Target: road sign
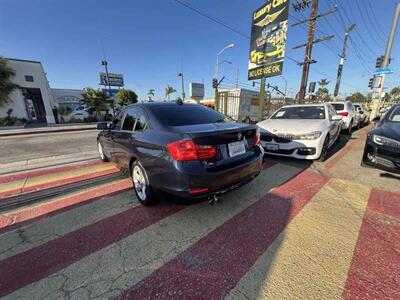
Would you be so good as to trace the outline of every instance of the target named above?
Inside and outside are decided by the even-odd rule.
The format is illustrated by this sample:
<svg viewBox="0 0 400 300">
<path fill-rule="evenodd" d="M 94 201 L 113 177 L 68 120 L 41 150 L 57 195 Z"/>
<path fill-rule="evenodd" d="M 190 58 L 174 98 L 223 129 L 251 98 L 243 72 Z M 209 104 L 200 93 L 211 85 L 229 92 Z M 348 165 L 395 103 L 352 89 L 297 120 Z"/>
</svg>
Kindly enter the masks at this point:
<svg viewBox="0 0 400 300">
<path fill-rule="evenodd" d="M 189 86 L 190 93 L 190 97 L 195 100 L 202 100 L 204 97 L 204 84 L 202 83 L 195 83 L 191 82 Z"/>
<path fill-rule="evenodd" d="M 377 68 L 374 73 L 376 75 L 391 74 L 395 72 L 391 69 L 392 68 L 387 67 L 385 68 Z"/>
</svg>

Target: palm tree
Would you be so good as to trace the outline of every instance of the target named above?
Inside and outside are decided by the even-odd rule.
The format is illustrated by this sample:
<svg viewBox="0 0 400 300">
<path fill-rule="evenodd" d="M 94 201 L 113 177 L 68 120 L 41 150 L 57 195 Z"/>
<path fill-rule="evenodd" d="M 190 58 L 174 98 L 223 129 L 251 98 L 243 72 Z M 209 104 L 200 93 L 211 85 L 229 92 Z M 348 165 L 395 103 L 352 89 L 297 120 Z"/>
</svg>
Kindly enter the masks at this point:
<svg viewBox="0 0 400 300">
<path fill-rule="evenodd" d="M 168 99 L 169 102 L 170 100 L 170 96 L 172 93 L 176 93 L 177 91 L 172 87 L 168 85 L 165 88 L 165 95 Z"/>
<path fill-rule="evenodd" d="M 15 71 L 8 65 L 8 61 L 4 58 L 0 57 L 0 107 L 8 103 L 9 101 L 9 94 L 15 89 L 19 86 L 15 84 L 9 79 L 13 76 L 15 76 Z"/>
<path fill-rule="evenodd" d="M 149 89 L 148 93 L 147 94 L 150 102 L 152 99 L 152 97 L 156 96 L 155 95 L 155 90 L 153 89 Z"/>
<path fill-rule="evenodd" d="M 331 82 L 326 79 L 320 79 L 322 80 L 318 81 L 319 86 L 323 89 L 324 88 L 328 85 L 331 84 L 329 83 Z"/>
<path fill-rule="evenodd" d="M 89 87 L 85 89 L 85 93 L 81 95 L 83 96 L 83 98 L 82 102 L 86 105 L 89 110 L 94 110 L 95 112 L 97 121 L 99 121 L 101 117 L 101 111 L 107 110 L 109 106 L 107 95 L 100 89 L 94 89 Z"/>
</svg>

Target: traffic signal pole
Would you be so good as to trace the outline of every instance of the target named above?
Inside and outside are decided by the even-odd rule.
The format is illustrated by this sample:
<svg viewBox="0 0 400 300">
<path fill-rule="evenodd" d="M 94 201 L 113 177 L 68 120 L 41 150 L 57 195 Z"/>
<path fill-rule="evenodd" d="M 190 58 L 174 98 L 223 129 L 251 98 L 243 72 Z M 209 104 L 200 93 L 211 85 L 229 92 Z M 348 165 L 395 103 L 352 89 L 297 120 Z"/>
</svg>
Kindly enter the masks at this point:
<svg viewBox="0 0 400 300">
<path fill-rule="evenodd" d="M 357 24 L 353 24 L 346 30 L 345 35 L 344 42 L 342 52 L 340 56 L 340 60 L 338 68 L 336 83 L 335 87 L 333 100 L 336 101 L 337 97 L 339 93 L 340 84 L 343 70 L 346 54 L 347 45 L 349 33 L 353 30 L 356 25 Z"/>
<path fill-rule="evenodd" d="M 400 14 L 400 3 L 398 4 L 397 5 L 396 10 L 391 29 L 383 61 L 382 66 L 382 68 L 386 68 L 389 64 L 390 57 L 396 31 L 399 18 Z M 374 117 L 378 115 L 380 106 L 382 101 L 382 95 L 384 87 L 385 78 L 385 74 L 384 74 L 380 76 L 378 86 L 378 99 L 375 100 L 373 104 L 373 111 L 372 113 L 373 117 Z"/>
</svg>

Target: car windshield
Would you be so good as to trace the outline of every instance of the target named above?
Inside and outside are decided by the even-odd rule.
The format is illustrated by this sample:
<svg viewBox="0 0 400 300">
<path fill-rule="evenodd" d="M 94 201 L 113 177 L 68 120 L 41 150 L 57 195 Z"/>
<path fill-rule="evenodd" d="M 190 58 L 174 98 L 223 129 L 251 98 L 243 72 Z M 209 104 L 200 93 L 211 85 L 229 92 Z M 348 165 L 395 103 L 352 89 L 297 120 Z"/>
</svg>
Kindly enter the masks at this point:
<svg viewBox="0 0 400 300">
<path fill-rule="evenodd" d="M 393 110 L 388 116 L 388 121 L 395 122 L 400 122 L 400 106 L 393 109 Z"/>
<path fill-rule="evenodd" d="M 232 122 L 232 119 L 222 114 L 204 106 L 200 105 L 191 105 L 183 104 L 185 105 L 167 106 L 154 106 L 150 108 L 159 121 L 163 124 L 167 126 L 176 126 L 197 125 L 201 124 L 222 123 Z"/>
<path fill-rule="evenodd" d="M 276 112 L 275 112 L 271 118 L 272 119 L 325 119 L 325 110 L 324 106 L 295 106 L 291 107 L 288 107 L 282 108 Z"/>
<path fill-rule="evenodd" d="M 342 103 L 331 103 L 333 107 L 334 107 L 336 111 L 340 111 L 344 110 L 344 104 Z"/>
</svg>

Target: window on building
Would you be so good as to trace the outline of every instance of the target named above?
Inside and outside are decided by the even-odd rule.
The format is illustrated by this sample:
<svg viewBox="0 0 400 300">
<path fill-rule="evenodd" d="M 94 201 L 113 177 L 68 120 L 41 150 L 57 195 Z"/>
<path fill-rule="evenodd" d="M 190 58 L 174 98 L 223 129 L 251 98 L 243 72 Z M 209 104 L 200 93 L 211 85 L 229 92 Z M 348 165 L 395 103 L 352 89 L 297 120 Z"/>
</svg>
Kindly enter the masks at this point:
<svg viewBox="0 0 400 300">
<path fill-rule="evenodd" d="M 25 75 L 25 81 L 28 82 L 34 82 L 34 79 L 32 75 Z"/>
</svg>

